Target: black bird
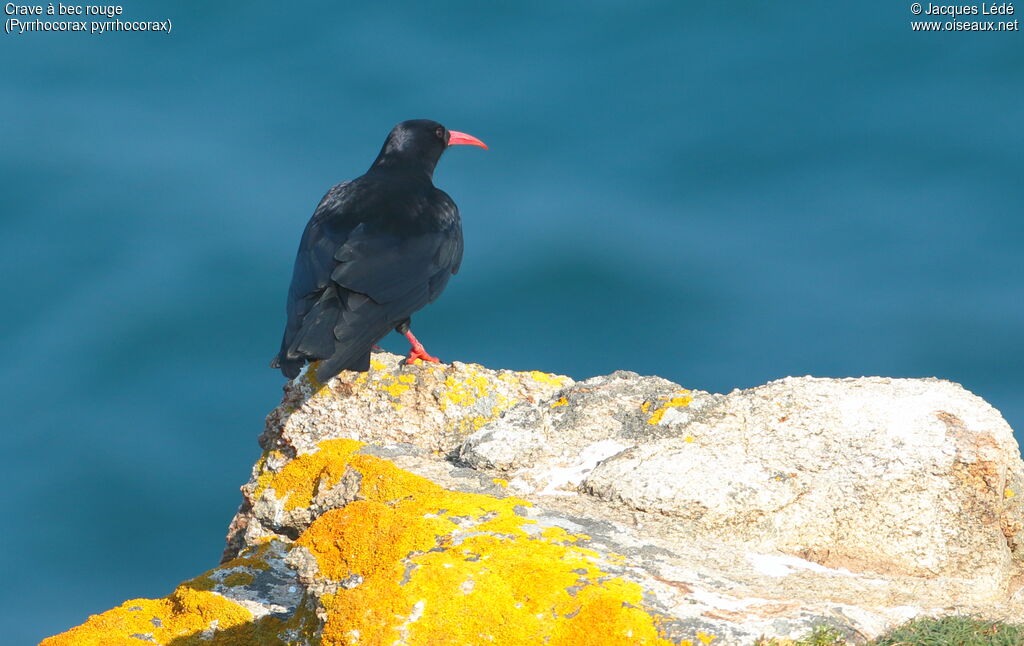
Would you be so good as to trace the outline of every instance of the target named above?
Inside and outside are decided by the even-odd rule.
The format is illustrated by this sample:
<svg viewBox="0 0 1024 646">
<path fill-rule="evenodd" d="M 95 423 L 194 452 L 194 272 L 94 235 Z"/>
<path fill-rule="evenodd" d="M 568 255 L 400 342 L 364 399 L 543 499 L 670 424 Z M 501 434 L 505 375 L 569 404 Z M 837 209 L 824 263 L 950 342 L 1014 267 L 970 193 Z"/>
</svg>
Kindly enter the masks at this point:
<svg viewBox="0 0 1024 646">
<path fill-rule="evenodd" d="M 451 145 L 467 144 L 487 147 L 482 141 L 429 120 L 409 120 L 394 126 L 375 161 L 363 176 L 333 186 L 318 204 L 301 238 L 287 300 L 287 321 L 279 354 L 270 364 L 289 378 L 296 377 L 305 363 L 319 361 L 315 377 L 323 383 L 344 370 L 368 371 L 371 348 L 393 328 L 407 337 L 412 347 L 407 362 L 419 359 L 436 362 L 411 332 L 411 315 L 436 299 L 459 268 L 463 253 L 463 238 L 458 208 L 450 197 L 432 184 L 433 171 L 444 150 Z"/>
</svg>

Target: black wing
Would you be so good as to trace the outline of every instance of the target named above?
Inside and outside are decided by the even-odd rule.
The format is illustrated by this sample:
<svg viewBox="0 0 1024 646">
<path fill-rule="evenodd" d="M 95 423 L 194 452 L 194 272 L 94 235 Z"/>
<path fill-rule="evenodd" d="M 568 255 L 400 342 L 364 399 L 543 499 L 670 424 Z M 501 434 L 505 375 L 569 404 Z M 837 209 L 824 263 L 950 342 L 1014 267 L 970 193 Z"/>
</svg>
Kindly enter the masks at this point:
<svg viewBox="0 0 1024 646">
<path fill-rule="evenodd" d="M 293 379 L 306 361 L 322 360 L 316 375 L 323 382 L 344 369 L 368 370 L 370 347 L 410 315 L 438 297 L 461 262 L 463 247 L 460 218 L 453 201 L 439 190 L 400 205 L 401 218 L 393 215 L 394 205 L 376 204 L 365 188 L 358 180 L 333 187 L 318 207 L 302 236 L 288 299 L 288 319 L 280 353 L 273 364 Z M 375 212 L 368 218 L 367 209 Z"/>
<path fill-rule="evenodd" d="M 337 248 L 347 237 L 344 224 L 339 217 L 348 211 L 347 206 L 354 199 L 356 191 L 351 182 L 343 182 L 331 188 L 322 199 L 306 226 L 302 236 L 294 264 L 292 279 L 288 294 L 286 306 L 287 320 L 280 351 L 271 363 L 272 367 L 279 368 L 288 378 L 295 378 L 306 360 L 299 351 L 298 342 L 306 317 L 324 295 L 334 263 L 333 255 Z M 359 222 L 353 221 L 350 226 L 355 226 Z"/>
</svg>

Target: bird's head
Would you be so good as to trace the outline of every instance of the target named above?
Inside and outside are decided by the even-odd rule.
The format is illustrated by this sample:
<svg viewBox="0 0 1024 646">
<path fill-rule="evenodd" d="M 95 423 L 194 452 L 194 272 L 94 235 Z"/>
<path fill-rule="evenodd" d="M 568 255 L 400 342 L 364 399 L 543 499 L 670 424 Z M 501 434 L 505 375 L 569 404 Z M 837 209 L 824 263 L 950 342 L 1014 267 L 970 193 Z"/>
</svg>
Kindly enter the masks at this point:
<svg viewBox="0 0 1024 646">
<path fill-rule="evenodd" d="M 483 142 L 473 136 L 456 131 L 449 130 L 439 123 L 431 120 L 420 119 L 401 122 L 392 129 L 373 165 L 374 167 L 409 168 L 426 171 L 428 176 L 432 175 L 435 166 L 441 155 L 447 147 L 454 145 L 473 145 L 488 148 Z"/>
</svg>

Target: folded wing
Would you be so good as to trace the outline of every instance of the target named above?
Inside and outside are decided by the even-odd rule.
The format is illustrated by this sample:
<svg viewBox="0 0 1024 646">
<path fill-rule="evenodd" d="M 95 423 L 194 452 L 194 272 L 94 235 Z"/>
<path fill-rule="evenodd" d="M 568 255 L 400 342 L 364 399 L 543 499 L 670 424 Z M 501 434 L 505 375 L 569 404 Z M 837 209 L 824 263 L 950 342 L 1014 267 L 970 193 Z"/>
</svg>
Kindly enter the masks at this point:
<svg viewBox="0 0 1024 646">
<path fill-rule="evenodd" d="M 413 227 L 387 227 L 388 222 L 369 218 L 363 213 L 356 218 L 345 209 L 359 189 L 348 183 L 333 188 L 324 199 L 307 226 L 300 245 L 288 299 L 288 320 L 280 352 L 272 364 L 293 379 L 306 361 L 321 360 L 316 374 L 323 382 L 344 369 L 367 370 L 370 348 L 392 329 L 438 297 L 461 263 L 463 244 L 458 212 L 453 202 L 439 190 L 436 202 L 430 205 L 432 218 Z M 395 233 L 396 228 L 405 229 L 408 233 Z"/>
</svg>

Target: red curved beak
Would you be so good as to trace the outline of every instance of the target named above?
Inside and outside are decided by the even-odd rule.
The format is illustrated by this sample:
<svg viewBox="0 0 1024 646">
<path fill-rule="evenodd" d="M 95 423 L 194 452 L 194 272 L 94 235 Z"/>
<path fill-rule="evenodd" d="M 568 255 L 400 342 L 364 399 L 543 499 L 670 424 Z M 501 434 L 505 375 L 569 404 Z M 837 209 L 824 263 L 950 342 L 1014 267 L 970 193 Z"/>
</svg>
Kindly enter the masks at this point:
<svg viewBox="0 0 1024 646">
<path fill-rule="evenodd" d="M 450 138 L 447 146 L 458 145 L 473 145 L 488 149 L 488 147 L 480 140 L 468 134 L 452 130 L 449 130 Z"/>
</svg>

